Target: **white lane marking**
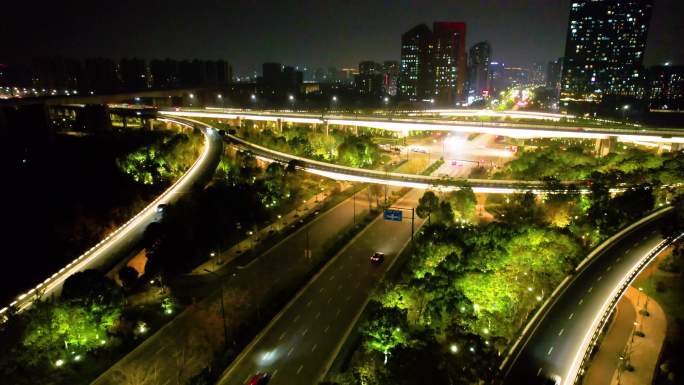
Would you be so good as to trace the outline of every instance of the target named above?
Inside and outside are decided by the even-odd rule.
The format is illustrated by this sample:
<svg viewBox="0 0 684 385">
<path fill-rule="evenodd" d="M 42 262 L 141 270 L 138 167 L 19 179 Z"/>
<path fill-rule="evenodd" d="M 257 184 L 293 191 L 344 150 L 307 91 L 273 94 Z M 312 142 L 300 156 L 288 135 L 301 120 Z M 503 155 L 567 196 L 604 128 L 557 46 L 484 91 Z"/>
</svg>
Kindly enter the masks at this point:
<svg viewBox="0 0 684 385">
<path fill-rule="evenodd" d="M 293 322 L 297 322 L 300 317 L 299 313 L 294 319 Z"/>
<path fill-rule="evenodd" d="M 549 357 L 554 348 L 552 345 L 551 347 L 547 353 L 547 354 Z"/>
<path fill-rule="evenodd" d="M 312 300 L 309 300 L 307 304 L 306 305 L 307 307 L 311 307 L 310 306 L 312 302 Z"/>
<path fill-rule="evenodd" d="M 600 281 L 602 278 L 602 276 L 599 276 L 597 280 L 598 281 Z"/>
<path fill-rule="evenodd" d="M 278 340 L 280 341 L 280 340 L 284 339 L 285 335 L 286 337 L 286 332 L 283 332 L 279 338 Z"/>
<path fill-rule="evenodd" d="M 609 272 L 612 268 L 612 266 L 608 266 L 606 270 L 606 272 Z"/>
<path fill-rule="evenodd" d="M 327 333 L 328 329 L 329 331 L 330 325 L 326 326 L 326 328 L 324 329 L 324 333 Z"/>
<path fill-rule="evenodd" d="M 337 316 L 339 316 L 341 312 L 341 309 L 338 308 L 336 315 Z"/>
<path fill-rule="evenodd" d="M 583 301 L 583 299 L 580 299 L 579 303 L 578 301 L 578 305 L 582 305 Z"/>
<path fill-rule="evenodd" d="M 627 255 L 631 250 L 631 248 L 627 248 L 629 249 L 625 250 L 624 255 Z"/>
<path fill-rule="evenodd" d="M 575 313 L 571 313 L 568 319 L 571 320 L 573 318 L 574 314 Z"/>
<path fill-rule="evenodd" d="M 272 374 L 271 377 L 271 378 L 275 377 L 278 372 L 278 369 L 275 369 Z"/>
<path fill-rule="evenodd" d="M 537 376 L 537 377 L 540 376 L 541 372 L 542 372 L 542 368 L 541 367 L 538 369 Z"/>
<path fill-rule="evenodd" d="M 559 333 L 558 334 L 559 337 L 563 334 L 564 330 L 565 329 L 561 329 Z"/>
<path fill-rule="evenodd" d="M 292 353 L 294 349 L 294 347 L 291 347 L 288 352 L 287 356 L 289 357 Z"/>
<path fill-rule="evenodd" d="M 591 293 L 593 289 L 593 286 L 588 289 L 588 293 Z"/>
<path fill-rule="evenodd" d="M 319 293 L 322 293 L 323 292 L 325 288 L 323 287 L 322 286 L 319 290 Z"/>
<path fill-rule="evenodd" d="M 336 275 L 332 275 L 329 279 L 329 281 L 330 281 L 334 280 L 335 276 Z"/>
<path fill-rule="evenodd" d="M 314 344 L 314 345 L 311 350 L 311 352 L 314 352 L 316 350 L 317 346 L 317 344 Z"/>
<path fill-rule="evenodd" d="M 303 367 L 303 363 L 302 366 L 301 364 L 296 373 L 297 374 L 298 374 L 302 371 Z"/>
<path fill-rule="evenodd" d="M 616 260 L 616 262 L 620 262 L 621 258 L 622 257 L 618 257 Z"/>
<path fill-rule="evenodd" d="M 319 312 L 318 312 L 315 317 L 315 319 L 318 319 L 320 317 L 321 313 Z"/>
<path fill-rule="evenodd" d="M 327 303 L 329 304 L 332 300 L 333 297 L 329 297 Z"/>
<path fill-rule="evenodd" d="M 309 329 L 308 328 L 306 329 L 302 332 L 302 336 L 305 336 L 307 333 Z"/>
</svg>

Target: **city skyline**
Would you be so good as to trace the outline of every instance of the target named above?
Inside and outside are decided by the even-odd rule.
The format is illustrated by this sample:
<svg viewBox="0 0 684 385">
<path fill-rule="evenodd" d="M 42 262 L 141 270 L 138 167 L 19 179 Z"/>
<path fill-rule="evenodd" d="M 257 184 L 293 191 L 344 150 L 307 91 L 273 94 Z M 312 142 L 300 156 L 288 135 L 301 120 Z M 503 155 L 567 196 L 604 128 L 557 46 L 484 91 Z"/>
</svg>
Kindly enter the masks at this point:
<svg viewBox="0 0 684 385">
<path fill-rule="evenodd" d="M 286 1 L 276 5 L 239 3 L 230 5 L 215 5 L 210 13 L 198 6 L 194 10 L 197 14 L 187 18 L 179 15 L 193 14 L 184 3 L 172 1 L 160 9 L 155 5 L 141 5 L 126 1 L 116 7 L 102 4 L 95 12 L 76 0 L 67 5 L 46 4 L 32 14 L 33 18 L 29 24 L 21 18 L 4 22 L 2 36 L 11 37 L 20 34 L 22 39 L 5 38 L 0 62 L 13 62 L 30 59 L 36 53 L 81 58 L 100 56 L 108 57 L 175 58 L 225 58 L 232 64 L 236 76 L 247 76 L 259 71 L 261 63 L 273 61 L 308 67 L 312 70 L 318 67 L 350 67 L 363 60 L 399 60 L 401 34 L 416 24 L 459 19 L 468 25 L 467 48 L 482 40 L 491 41 L 494 59 L 515 66 L 528 66 L 535 62 L 547 62 L 563 55 L 566 27 L 571 1 L 548 2 L 536 1 L 484 1 L 463 5 L 435 2 L 420 5 L 410 2 L 400 7 L 387 8 L 383 2 L 349 4 L 305 2 L 301 8 L 306 16 L 287 11 L 296 8 Z M 684 29 L 684 24 L 676 18 L 684 9 L 684 5 L 672 0 L 658 0 L 655 5 L 653 15 L 654 20 L 645 57 L 645 65 L 684 61 L 684 49 L 673 43 Z M 169 19 L 173 29 L 161 23 L 149 23 L 156 17 Z M 19 11 L 27 5 L 11 4 Z M 125 21 L 126 29 L 121 29 L 120 23 Z"/>
</svg>

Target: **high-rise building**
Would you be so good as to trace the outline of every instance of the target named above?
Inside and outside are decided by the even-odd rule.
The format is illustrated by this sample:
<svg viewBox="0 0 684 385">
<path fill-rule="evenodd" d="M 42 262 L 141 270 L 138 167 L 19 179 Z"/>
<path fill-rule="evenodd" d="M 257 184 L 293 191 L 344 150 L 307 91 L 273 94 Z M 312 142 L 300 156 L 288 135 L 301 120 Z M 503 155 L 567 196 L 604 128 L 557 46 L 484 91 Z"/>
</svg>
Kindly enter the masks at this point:
<svg viewBox="0 0 684 385">
<path fill-rule="evenodd" d="M 373 61 L 363 61 L 359 63 L 358 73 L 361 75 L 375 75 L 383 73 L 383 68 L 381 64 Z"/>
<path fill-rule="evenodd" d="M 461 22 L 435 22 L 433 26 L 433 43 L 434 47 L 433 58 L 435 84 L 434 93 L 435 99 L 439 104 L 448 105 L 453 105 L 457 102 L 465 99 L 466 60 L 465 49 L 466 27 L 465 23 Z"/>
<path fill-rule="evenodd" d="M 530 71 L 530 75 L 529 80 L 531 84 L 538 85 L 546 85 L 546 75 L 547 69 L 545 64 L 536 62 L 531 65 Z"/>
<path fill-rule="evenodd" d="M 397 92 L 399 73 L 400 66 L 398 61 L 384 61 L 383 66 L 383 90 L 385 94 L 392 96 L 396 96 Z"/>
<path fill-rule="evenodd" d="M 420 24 L 402 35 L 399 87 L 398 93 L 401 97 L 411 101 L 416 101 L 432 97 L 434 86 L 434 80 L 431 54 L 433 46 L 432 39 L 433 41 L 432 32 L 426 24 Z"/>
<path fill-rule="evenodd" d="M 491 61 L 489 65 L 489 69 L 488 71 L 490 88 L 492 89 L 492 93 L 497 92 L 509 86 L 507 82 L 506 72 L 506 68 L 504 63 L 495 61 Z"/>
<path fill-rule="evenodd" d="M 489 67 L 491 60 L 492 50 L 491 45 L 487 40 L 476 44 L 469 50 L 468 61 L 469 74 L 468 78 L 469 88 L 469 95 L 477 99 L 483 97 L 485 93 L 489 93 L 491 87 L 489 73 Z"/>
<path fill-rule="evenodd" d="M 680 110 L 684 109 L 684 66 L 678 66 L 665 65 L 652 67 L 648 69 L 647 84 L 647 93 L 649 100 L 649 106 L 651 109 L 674 110 Z"/>
<path fill-rule="evenodd" d="M 560 91 L 563 66 L 563 58 L 559 58 L 559 59 L 549 62 L 547 66 L 546 83 L 546 87 L 552 89 L 556 89 L 556 95 Z"/>
<path fill-rule="evenodd" d="M 643 76 L 643 59 L 653 4 L 653 0 L 573 0 L 571 5 L 565 51 L 561 92 L 561 99 L 566 102 L 571 101 L 600 101 L 604 96 L 609 95 L 641 98 L 643 94 L 641 83 Z"/>
<path fill-rule="evenodd" d="M 467 67 L 465 50 L 466 24 L 461 22 L 434 22 L 432 31 L 424 24 L 418 25 L 402 35 L 401 58 L 399 86 L 399 95 L 403 98 L 413 101 L 430 100 L 446 105 L 452 105 L 456 102 L 465 99 L 465 82 L 467 75 Z"/>
</svg>

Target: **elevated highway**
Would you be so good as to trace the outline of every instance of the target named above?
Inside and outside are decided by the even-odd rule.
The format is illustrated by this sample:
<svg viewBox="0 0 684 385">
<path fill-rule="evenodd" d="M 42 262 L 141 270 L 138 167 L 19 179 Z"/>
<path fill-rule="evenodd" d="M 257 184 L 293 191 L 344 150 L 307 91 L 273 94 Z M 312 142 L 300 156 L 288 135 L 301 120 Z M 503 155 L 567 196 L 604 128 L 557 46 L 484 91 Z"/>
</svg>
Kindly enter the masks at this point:
<svg viewBox="0 0 684 385">
<path fill-rule="evenodd" d="M 179 108 L 172 110 L 164 110 L 159 113 L 171 116 L 194 118 L 211 118 L 235 121 L 238 126 L 244 121 L 258 121 L 274 122 L 279 125 L 283 123 L 298 123 L 319 124 L 327 127 L 331 125 L 381 129 L 407 134 L 412 131 L 440 131 L 487 134 L 519 138 L 566 138 L 604 140 L 615 140 L 625 142 L 639 142 L 669 144 L 678 149 L 684 142 L 684 131 L 675 129 L 632 127 L 614 127 L 567 125 L 555 125 L 548 123 L 525 123 L 457 121 L 442 119 L 422 119 L 418 117 L 393 118 L 393 117 L 332 114 L 325 115 L 309 113 L 232 110 L 210 108 L 206 109 L 184 109 Z"/>
<path fill-rule="evenodd" d="M 19 312 L 30 306 L 36 300 L 59 294 L 65 280 L 74 273 L 89 269 L 110 268 L 116 263 L 142 240 L 144 232 L 149 224 L 159 219 L 157 209 L 159 204 L 171 204 L 178 200 L 182 195 L 189 192 L 198 185 L 202 185 L 208 178 L 212 176 L 222 154 L 223 144 L 222 138 L 216 130 L 205 126 L 199 126 L 205 138 L 203 151 L 200 156 L 181 178 L 132 218 L 112 233 L 78 257 L 34 287 L 19 296 L 7 306 L 0 308 L 0 324 L 12 312 Z M 191 127 L 193 126 L 181 120 L 171 119 L 159 119 Z"/>
<path fill-rule="evenodd" d="M 285 164 L 295 160 L 298 167 L 308 172 L 338 180 L 385 184 L 394 186 L 424 189 L 436 189 L 444 191 L 456 190 L 466 185 L 470 186 L 474 192 L 487 193 L 517 193 L 526 192 L 541 193 L 554 192 L 548 190 L 542 181 L 502 180 L 474 179 L 457 179 L 379 171 L 344 166 L 318 161 L 273 150 L 242 139 L 225 132 L 224 136 L 229 143 L 239 148 L 252 153 L 259 158 L 270 162 L 274 161 Z M 565 189 L 556 192 L 567 191 L 578 191 L 584 193 L 588 191 L 580 181 L 564 181 L 560 183 Z M 170 115 L 163 111 L 159 111 L 162 116 Z M 188 119 L 187 120 L 201 125 L 201 122 Z"/>
<path fill-rule="evenodd" d="M 665 208 L 630 226 L 607 241 L 588 256 L 559 286 L 539 312 L 530 322 L 501 366 L 504 385 L 530 384 L 545 384 L 547 379 L 553 379 L 562 385 L 573 385 L 580 381 L 592 351 L 599 341 L 601 330 L 610 319 L 610 315 L 622 295 L 633 280 L 662 250 L 672 243 L 673 239 L 663 239 L 660 229 L 671 213 L 671 208 Z"/>
</svg>

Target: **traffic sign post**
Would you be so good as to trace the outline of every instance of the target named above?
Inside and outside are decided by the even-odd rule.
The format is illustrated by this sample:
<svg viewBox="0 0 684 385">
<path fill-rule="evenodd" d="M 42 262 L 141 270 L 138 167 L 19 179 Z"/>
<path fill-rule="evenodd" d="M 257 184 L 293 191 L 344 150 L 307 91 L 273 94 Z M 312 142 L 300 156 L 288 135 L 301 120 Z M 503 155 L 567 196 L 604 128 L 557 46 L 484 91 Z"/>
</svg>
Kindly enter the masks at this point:
<svg viewBox="0 0 684 385">
<path fill-rule="evenodd" d="M 403 222 L 403 214 L 402 210 L 411 210 L 411 239 L 413 242 L 414 236 L 414 228 L 415 208 L 390 207 L 383 211 L 383 219 L 388 221 L 392 221 Z"/>
<path fill-rule="evenodd" d="M 401 210 L 391 209 L 385 209 L 383 215 L 384 220 L 401 222 L 403 218 L 403 214 Z"/>
</svg>

